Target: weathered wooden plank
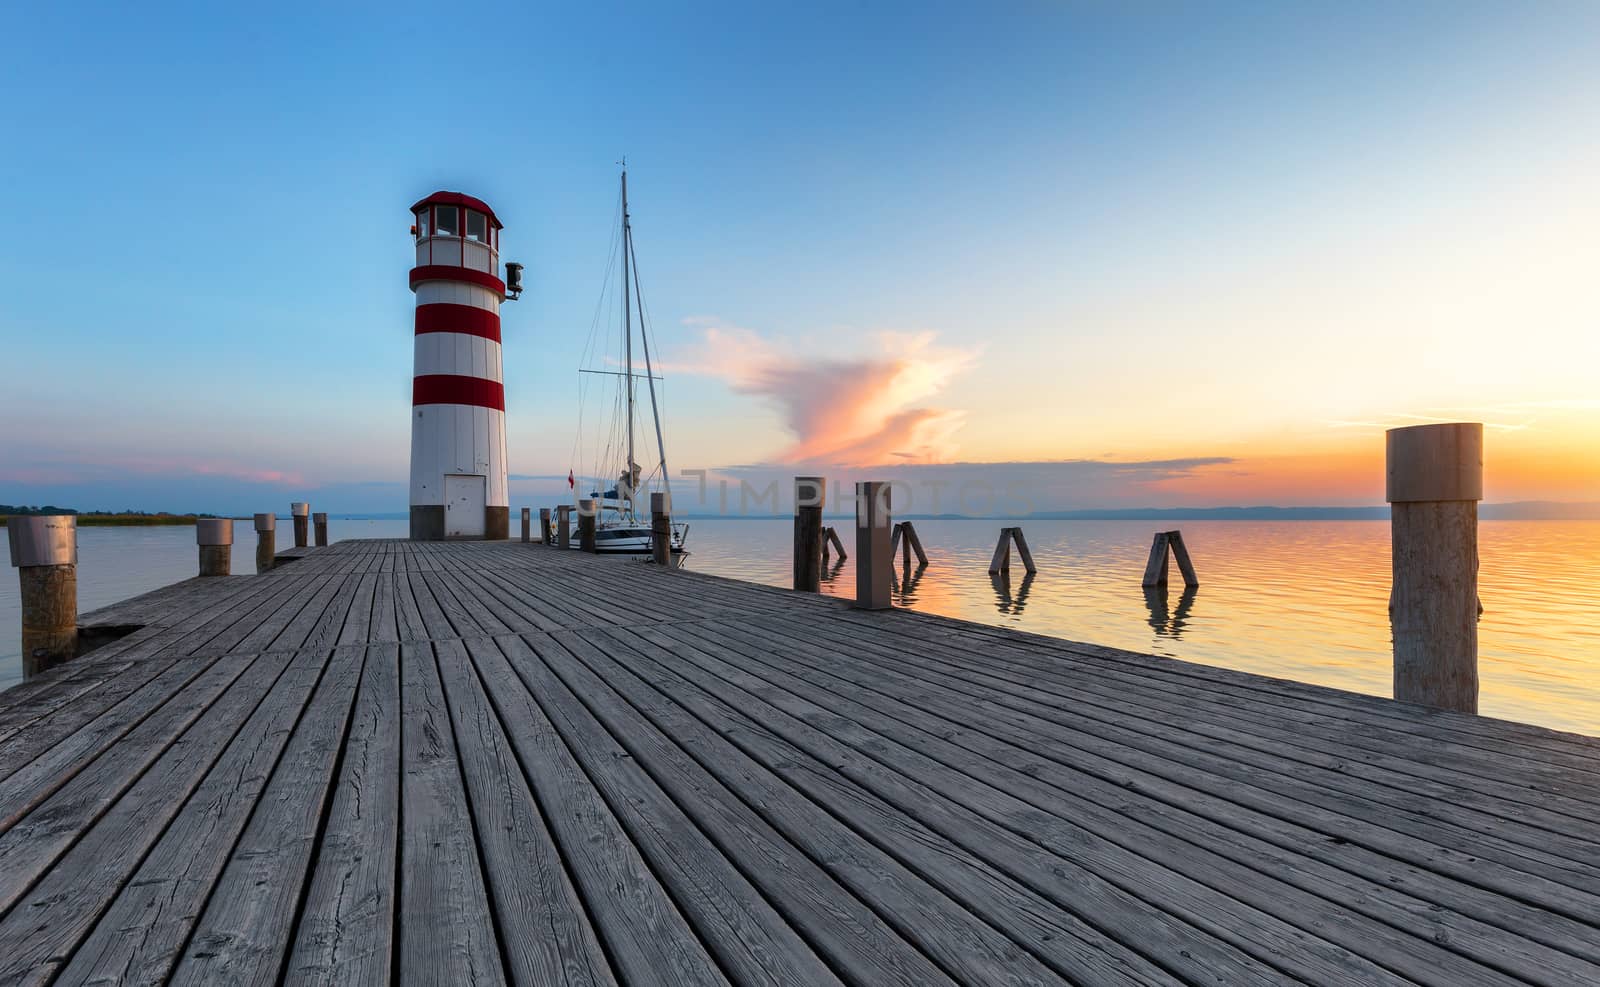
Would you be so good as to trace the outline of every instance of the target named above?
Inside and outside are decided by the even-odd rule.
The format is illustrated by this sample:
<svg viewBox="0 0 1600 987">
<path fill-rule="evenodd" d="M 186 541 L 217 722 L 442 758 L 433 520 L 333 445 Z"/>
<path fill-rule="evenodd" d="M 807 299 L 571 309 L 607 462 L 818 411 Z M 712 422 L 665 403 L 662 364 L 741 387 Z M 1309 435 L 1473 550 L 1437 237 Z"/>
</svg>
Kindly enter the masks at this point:
<svg viewBox="0 0 1600 987">
<path fill-rule="evenodd" d="M 1414 885 L 1415 874 L 1383 884 L 1360 882 L 1324 867 L 1307 874 L 1309 861 L 1290 860 L 1269 852 L 1263 861 L 1259 842 L 1252 853 L 1236 852 L 1248 843 L 1216 826 L 1205 827 L 1182 815 L 1182 795 L 1175 801 L 1179 812 L 1142 795 L 1149 783 L 1141 776 L 1130 789 L 1126 771 L 1104 780 L 1079 770 L 1083 760 L 1059 766 L 1039 756 L 1035 747 L 985 741 L 984 735 L 963 728 L 971 707 L 921 699 L 908 704 L 894 682 L 866 677 L 835 678 L 833 662 L 815 662 L 817 669 L 774 656 L 769 640 L 720 627 L 716 638 L 749 655 L 754 647 L 770 663 L 828 691 L 818 692 L 839 710 L 867 709 L 888 714 L 877 721 L 877 730 L 948 763 L 999 780 L 1013 794 L 1046 811 L 1071 819 L 1141 854 L 1348 946 L 1353 944 L 1423 982 L 1436 975 L 1448 983 L 1493 981 L 1496 974 L 1440 954 L 1436 943 L 1447 942 L 1485 963 L 1519 967 L 1523 974 L 1559 968 L 1581 979 L 1600 970 L 1547 950 L 1529 949 L 1516 936 L 1411 896 L 1394 885 Z M 1361 912 L 1397 928 L 1414 930 L 1420 938 L 1398 937 L 1387 928 L 1353 921 L 1350 912 Z M 799 659 L 815 649 L 795 642 L 783 650 Z M 1346 893 L 1351 883 L 1368 883 L 1369 893 Z M 1316 834 L 1302 832 L 1295 846 L 1316 840 Z M 1323 898 L 1299 893 L 1299 889 L 1315 889 Z M 1240 870 L 1240 862 L 1256 870 Z"/>
<path fill-rule="evenodd" d="M 30 917 L 17 965 L 34 975 L 60 973 L 58 983 L 164 984 L 217 877 L 323 667 L 322 655 L 278 653 L 260 656 L 230 692 L 206 714 L 213 728 L 196 728 L 169 751 L 32 892 L 26 906 L 13 914 Z"/>
<path fill-rule="evenodd" d="M 472 657 L 563 856 L 622 982 L 681 987 L 724 984 L 728 982 L 617 820 L 610 806 L 602 799 L 543 710 L 514 671 L 512 665 L 540 661 L 532 650 L 516 638 L 504 637 L 493 648 L 473 645 Z"/>
<path fill-rule="evenodd" d="M 1280 920 L 1269 911 L 1254 908 L 1196 882 L 1185 869 L 1175 871 L 1136 854 L 1066 817 L 1045 815 L 1003 787 L 994 770 L 976 770 L 970 761 L 948 765 L 924 753 L 922 749 L 894 741 L 870 716 L 861 721 L 835 714 L 844 697 L 811 689 L 802 681 L 770 668 L 755 676 L 719 657 L 708 662 L 701 656 L 718 651 L 737 662 L 742 658 L 701 637 L 698 649 L 683 652 L 686 657 L 715 668 L 721 677 L 740 684 L 782 712 L 818 728 L 908 780 L 922 783 L 974 816 L 966 825 L 966 830 L 987 829 L 985 821 L 1083 868 L 1087 879 L 1097 879 L 1137 899 L 1159 903 L 1168 916 L 1150 915 L 1126 925 L 1146 930 L 1174 918 L 1239 949 L 1289 975 L 1321 982 L 1352 979 L 1369 983 L 1389 982 L 1393 977 L 1369 961 L 1323 939 L 1319 932 L 1301 929 Z"/>
<path fill-rule="evenodd" d="M 365 655 L 365 646 L 335 647 L 321 679 L 245 829 L 210 894 L 206 908 L 169 982 L 174 985 L 222 983 L 266 985 L 277 984 L 293 929 L 293 923 L 342 745 Z"/>
<path fill-rule="evenodd" d="M 615 983 L 605 956 L 570 880 L 495 710 L 490 704 L 462 641 L 447 641 L 435 646 L 459 748 L 480 849 L 498 923 L 502 929 L 540 930 L 540 935 L 507 935 L 503 943 L 509 981 L 519 984 L 607 985 Z M 493 648 L 493 643 L 479 640 L 473 646 Z"/>
<path fill-rule="evenodd" d="M 557 639 L 582 665 L 551 651 L 545 658 L 608 724 L 629 750 L 740 866 L 829 957 L 830 964 L 874 984 L 949 982 L 946 968 L 967 981 L 1054 979 L 1040 962 L 891 857 L 787 785 L 665 695 L 670 686 L 657 675 L 645 680 L 619 662 L 633 651 L 613 631 L 558 635 Z M 1047 921 L 1032 923 L 1028 942 L 1043 934 L 1070 937 L 1071 929 Z M 1119 965 L 1108 956 L 1098 970 L 1103 977 Z M 1127 982 L 1155 983 L 1156 977 L 1136 977 L 1129 969 Z M 1047 947 L 1040 958 L 1047 964 L 1054 958 Z"/>
<path fill-rule="evenodd" d="M 457 759 L 457 750 L 431 644 L 401 645 L 402 785 L 399 921 L 400 957 L 396 975 L 400 984 L 497 984 L 506 982 Z"/>
<path fill-rule="evenodd" d="M 286 969 L 286 981 L 375 987 L 390 983 L 400 803 L 399 700 L 398 644 L 385 644 L 369 647 L 333 798 Z"/>
</svg>

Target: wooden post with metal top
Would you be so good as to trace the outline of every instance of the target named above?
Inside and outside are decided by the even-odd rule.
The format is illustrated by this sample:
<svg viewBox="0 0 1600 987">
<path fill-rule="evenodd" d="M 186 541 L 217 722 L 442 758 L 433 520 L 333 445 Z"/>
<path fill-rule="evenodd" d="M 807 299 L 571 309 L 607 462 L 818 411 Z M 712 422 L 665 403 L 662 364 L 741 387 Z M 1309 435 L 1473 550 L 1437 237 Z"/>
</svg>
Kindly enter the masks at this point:
<svg viewBox="0 0 1600 987">
<path fill-rule="evenodd" d="M 254 517 L 254 526 L 257 533 L 256 570 L 258 574 L 265 573 L 273 568 L 275 561 L 275 513 L 256 513 Z"/>
<path fill-rule="evenodd" d="M 294 548 L 306 548 L 309 544 L 309 537 L 310 505 L 306 502 L 292 502 L 291 506 L 292 514 L 294 541 Z"/>
<path fill-rule="evenodd" d="M 541 536 L 541 543 L 548 547 L 554 544 L 551 520 L 551 512 L 550 508 L 539 508 L 539 516 Z"/>
<path fill-rule="evenodd" d="M 795 501 L 793 529 L 793 589 L 802 592 L 820 592 L 822 563 L 823 533 L 822 517 L 826 500 L 825 477 L 801 476 L 794 479 Z"/>
<path fill-rule="evenodd" d="M 890 516 L 890 486 L 887 482 L 870 481 L 856 484 L 856 575 L 857 587 L 855 607 L 862 609 L 886 609 L 892 606 L 892 554 L 890 548 L 891 525 Z"/>
<path fill-rule="evenodd" d="M 77 648 L 77 561 L 76 518 L 69 515 L 11 516 L 7 522 L 11 564 L 19 569 L 21 616 L 21 644 L 24 676 L 29 678 L 75 657 Z"/>
<path fill-rule="evenodd" d="M 231 548 L 233 541 L 233 521 L 229 519 L 199 519 L 196 523 L 196 534 L 198 549 L 199 577 L 227 576 L 231 574 Z"/>
<path fill-rule="evenodd" d="M 571 505 L 562 504 L 556 508 L 557 522 L 557 546 L 563 549 L 568 549 L 571 545 L 571 521 L 570 517 L 572 509 Z"/>
<path fill-rule="evenodd" d="M 315 540 L 316 547 L 328 547 L 328 513 L 319 512 L 312 515 Z"/>
<path fill-rule="evenodd" d="M 671 569 L 671 499 L 669 494 L 657 491 L 651 493 L 651 553 L 654 563 Z"/>
<path fill-rule="evenodd" d="M 1390 429 L 1386 436 L 1386 499 L 1390 502 L 1393 582 L 1390 601 L 1394 654 L 1394 699 L 1468 713 L 1477 713 L 1478 687 L 1478 503 L 1482 497 L 1482 425 L 1478 423 L 1448 423 Z"/>
<path fill-rule="evenodd" d="M 578 500 L 578 525 L 579 547 L 581 551 L 593 554 L 597 552 L 597 512 L 596 501 L 587 498 Z"/>
<path fill-rule="evenodd" d="M 531 509 L 524 506 L 521 510 L 521 541 L 528 544 L 531 540 Z"/>
</svg>

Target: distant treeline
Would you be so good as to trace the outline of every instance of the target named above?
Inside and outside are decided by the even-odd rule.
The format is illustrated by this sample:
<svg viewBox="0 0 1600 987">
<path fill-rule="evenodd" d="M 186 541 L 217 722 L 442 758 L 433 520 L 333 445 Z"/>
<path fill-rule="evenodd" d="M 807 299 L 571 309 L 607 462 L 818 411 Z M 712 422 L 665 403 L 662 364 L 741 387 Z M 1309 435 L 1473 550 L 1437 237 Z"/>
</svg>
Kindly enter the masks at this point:
<svg viewBox="0 0 1600 987">
<path fill-rule="evenodd" d="M 159 525 L 193 525 L 200 518 L 216 517 L 210 514 L 175 514 L 164 512 L 125 511 L 117 512 L 94 511 L 86 512 L 49 505 L 14 505 L 0 504 L 0 527 L 6 524 L 7 516 L 71 515 L 76 517 L 79 526 L 136 526 Z"/>
</svg>

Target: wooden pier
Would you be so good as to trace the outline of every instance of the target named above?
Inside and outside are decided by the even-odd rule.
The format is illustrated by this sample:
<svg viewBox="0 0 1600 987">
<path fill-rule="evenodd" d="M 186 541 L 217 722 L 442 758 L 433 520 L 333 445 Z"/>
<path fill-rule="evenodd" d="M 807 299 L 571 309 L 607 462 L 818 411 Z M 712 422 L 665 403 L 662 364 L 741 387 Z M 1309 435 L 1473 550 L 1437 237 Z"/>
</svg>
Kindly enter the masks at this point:
<svg viewBox="0 0 1600 987">
<path fill-rule="evenodd" d="M 860 612 L 837 600 L 528 544 L 358 541 L 288 552 L 264 575 L 190 580 L 86 616 L 82 624 L 140 629 L 0 695 L 0 984 L 904 984 L 1600 984 L 1600 740 L 896 610 Z"/>
</svg>

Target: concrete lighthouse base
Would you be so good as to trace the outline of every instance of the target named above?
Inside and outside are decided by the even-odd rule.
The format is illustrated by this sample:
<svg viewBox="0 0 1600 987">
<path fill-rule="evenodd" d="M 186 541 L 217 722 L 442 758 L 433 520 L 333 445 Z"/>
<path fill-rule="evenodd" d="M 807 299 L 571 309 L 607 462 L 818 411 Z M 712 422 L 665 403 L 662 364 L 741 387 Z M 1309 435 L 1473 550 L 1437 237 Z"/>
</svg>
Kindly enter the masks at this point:
<svg viewBox="0 0 1600 987">
<path fill-rule="evenodd" d="M 442 505 L 410 505 L 410 540 L 446 540 L 445 509 Z M 483 540 L 504 540 L 508 538 L 510 521 L 509 506 L 487 506 L 485 510 Z"/>
</svg>

